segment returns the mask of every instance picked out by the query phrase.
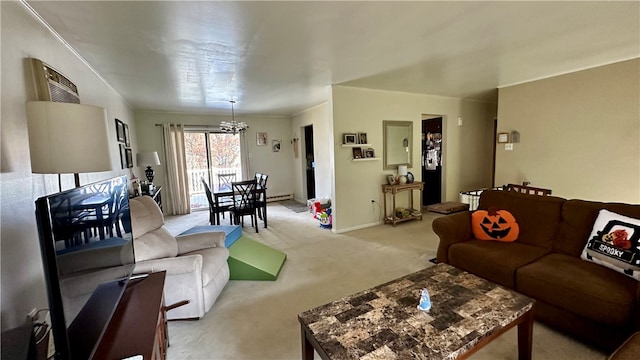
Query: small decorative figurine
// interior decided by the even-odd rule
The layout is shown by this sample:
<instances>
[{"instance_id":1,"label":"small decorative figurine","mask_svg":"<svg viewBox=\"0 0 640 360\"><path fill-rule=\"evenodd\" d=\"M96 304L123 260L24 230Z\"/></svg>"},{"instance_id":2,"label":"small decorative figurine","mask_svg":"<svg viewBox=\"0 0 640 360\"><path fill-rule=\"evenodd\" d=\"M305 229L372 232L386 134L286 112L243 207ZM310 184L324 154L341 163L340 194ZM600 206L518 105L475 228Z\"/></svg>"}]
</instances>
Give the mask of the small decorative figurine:
<instances>
[{"instance_id":1,"label":"small decorative figurine","mask_svg":"<svg viewBox=\"0 0 640 360\"><path fill-rule=\"evenodd\" d=\"M431 303L429 294L428 290L425 288L421 290L421 295L419 305L416 307L420 310L427 311L431 308Z\"/></svg>"}]
</instances>

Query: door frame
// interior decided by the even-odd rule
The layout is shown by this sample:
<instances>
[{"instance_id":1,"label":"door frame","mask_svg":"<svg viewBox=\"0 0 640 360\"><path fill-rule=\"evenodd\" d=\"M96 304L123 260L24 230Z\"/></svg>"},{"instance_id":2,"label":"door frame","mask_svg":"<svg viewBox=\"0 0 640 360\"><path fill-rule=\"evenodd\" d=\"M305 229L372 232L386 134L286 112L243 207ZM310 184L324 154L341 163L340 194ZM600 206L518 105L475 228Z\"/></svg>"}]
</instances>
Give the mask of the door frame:
<instances>
[{"instance_id":1,"label":"door frame","mask_svg":"<svg viewBox=\"0 0 640 360\"><path fill-rule=\"evenodd\" d=\"M312 132L312 136L314 137L314 129L313 124L308 124L306 125L301 125L300 130L301 135L302 133L300 144L301 171L302 175L302 182L301 186L302 190L302 200L309 199L307 186L308 181L307 176L307 164L306 153L307 141L305 128L310 127ZM312 137L312 147L313 145L312 153L314 157L314 163L315 161L315 142ZM316 182L315 167L313 172L314 176L314 187Z\"/></svg>"},{"instance_id":2,"label":"door frame","mask_svg":"<svg viewBox=\"0 0 640 360\"><path fill-rule=\"evenodd\" d=\"M423 121L437 118L441 118L442 124L442 136L441 159L440 190L440 199L446 199L446 166L445 168L446 160L446 149L447 141L446 137L447 131L447 116L443 114L432 114L424 113L421 115L420 128L420 140L422 141L422 126ZM424 181L422 178L422 161L420 162L420 168L421 180ZM420 199L420 202L423 207L426 206L422 204L423 199ZM422 143L420 141L420 149L422 149ZM420 153L420 159L422 160L421 152Z\"/></svg>"}]
</instances>

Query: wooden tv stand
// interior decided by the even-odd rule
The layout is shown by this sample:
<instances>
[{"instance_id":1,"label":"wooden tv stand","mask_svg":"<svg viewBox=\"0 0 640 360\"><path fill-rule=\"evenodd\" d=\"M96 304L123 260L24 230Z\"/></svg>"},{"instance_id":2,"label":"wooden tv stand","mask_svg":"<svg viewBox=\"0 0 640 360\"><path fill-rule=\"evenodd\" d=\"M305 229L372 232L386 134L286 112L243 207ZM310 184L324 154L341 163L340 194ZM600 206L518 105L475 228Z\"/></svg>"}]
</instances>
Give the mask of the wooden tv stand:
<instances>
[{"instance_id":1,"label":"wooden tv stand","mask_svg":"<svg viewBox=\"0 0 640 360\"><path fill-rule=\"evenodd\" d=\"M92 359L122 359L142 354L142 359L147 360L165 359L168 342L167 324L165 314L167 309L164 304L163 291L166 272L150 273L147 277L130 280Z\"/></svg>"}]
</instances>

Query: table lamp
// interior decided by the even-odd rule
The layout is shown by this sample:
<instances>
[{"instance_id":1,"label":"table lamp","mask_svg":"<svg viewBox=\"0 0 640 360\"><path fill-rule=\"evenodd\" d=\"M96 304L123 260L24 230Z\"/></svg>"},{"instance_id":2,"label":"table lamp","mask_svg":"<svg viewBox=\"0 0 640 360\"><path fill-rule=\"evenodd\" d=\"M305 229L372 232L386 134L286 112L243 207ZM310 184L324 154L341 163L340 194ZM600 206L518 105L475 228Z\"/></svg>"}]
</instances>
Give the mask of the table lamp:
<instances>
[{"instance_id":1,"label":"table lamp","mask_svg":"<svg viewBox=\"0 0 640 360\"><path fill-rule=\"evenodd\" d=\"M398 165L398 182L401 184L405 184L407 181L407 173L408 175L407 165Z\"/></svg>"},{"instance_id":2,"label":"table lamp","mask_svg":"<svg viewBox=\"0 0 640 360\"><path fill-rule=\"evenodd\" d=\"M113 170L108 136L106 110L100 107L82 104L45 101L31 101L26 103L26 111L32 173L45 174L74 174L75 186L80 187L79 173L109 171Z\"/></svg>"},{"instance_id":3,"label":"table lamp","mask_svg":"<svg viewBox=\"0 0 640 360\"><path fill-rule=\"evenodd\" d=\"M147 166L145 171L145 175L149 183L153 183L154 175L154 170L150 167L153 165L161 165L157 151L152 152L145 152L137 153L137 160L138 166Z\"/></svg>"}]
</instances>

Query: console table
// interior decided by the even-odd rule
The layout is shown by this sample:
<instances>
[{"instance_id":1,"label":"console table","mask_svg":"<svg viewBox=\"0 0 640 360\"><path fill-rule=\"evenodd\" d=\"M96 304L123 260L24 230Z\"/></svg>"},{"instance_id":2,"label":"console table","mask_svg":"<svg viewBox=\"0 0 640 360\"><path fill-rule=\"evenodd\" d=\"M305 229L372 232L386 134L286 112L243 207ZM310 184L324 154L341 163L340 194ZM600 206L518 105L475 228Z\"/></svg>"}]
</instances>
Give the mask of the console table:
<instances>
[{"instance_id":1,"label":"console table","mask_svg":"<svg viewBox=\"0 0 640 360\"><path fill-rule=\"evenodd\" d=\"M416 210L413 205L413 192L417 190L420 194L419 199L422 199L423 182L412 182L414 183L398 184L393 185L385 184L382 185L382 190L384 197L384 224L392 224L394 227L397 223L417 219L423 220L422 219L421 205ZM409 208L411 213L403 217L398 217L396 213L396 194L400 192L408 192L409 196ZM390 194L392 199L392 204L391 215L388 214L387 198L387 194Z\"/></svg>"},{"instance_id":2,"label":"console table","mask_svg":"<svg viewBox=\"0 0 640 360\"><path fill-rule=\"evenodd\" d=\"M162 205L162 201L161 194L162 186L159 186L150 192L147 192L141 193L141 197L143 195L147 195L152 197L153 199L158 205L161 211L163 210ZM130 198L136 197L135 194L134 196L130 196Z\"/></svg>"},{"instance_id":3,"label":"console table","mask_svg":"<svg viewBox=\"0 0 640 360\"><path fill-rule=\"evenodd\" d=\"M162 271L150 274L143 278L130 280L121 299L92 359L123 359L141 354L143 360L165 360L168 343L167 323L165 314L167 309L164 305L163 290L166 272Z\"/></svg>"}]
</instances>

